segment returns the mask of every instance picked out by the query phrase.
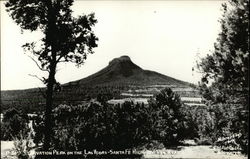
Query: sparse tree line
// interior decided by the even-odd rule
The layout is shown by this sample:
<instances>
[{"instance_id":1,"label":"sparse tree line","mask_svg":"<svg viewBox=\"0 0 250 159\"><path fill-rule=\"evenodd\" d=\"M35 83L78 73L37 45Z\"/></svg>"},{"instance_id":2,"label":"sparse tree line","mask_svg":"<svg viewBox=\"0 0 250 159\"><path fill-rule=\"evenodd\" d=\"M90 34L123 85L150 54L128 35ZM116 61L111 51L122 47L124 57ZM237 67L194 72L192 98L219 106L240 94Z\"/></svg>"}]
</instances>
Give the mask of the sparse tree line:
<instances>
[{"instance_id":1,"label":"sparse tree line","mask_svg":"<svg viewBox=\"0 0 250 159\"><path fill-rule=\"evenodd\" d=\"M62 85L61 87L61 91L59 92L55 92L54 97L55 101L55 105L64 104L71 104L75 105L83 102L84 101L88 101L92 99L100 98L100 95L103 96L108 99L116 98L120 98L121 96L120 95L123 90L128 89L128 86L120 85L111 85L107 86L103 85L99 86L89 86L73 87L69 87ZM44 111L45 103L45 97L42 95L46 92L44 88L40 89L35 89L31 91L14 91L10 93L11 92L3 92L3 97L1 100L1 105L2 111L6 111L9 107L15 108L19 110L21 110L25 113L29 113L38 112Z\"/></svg>"}]
</instances>

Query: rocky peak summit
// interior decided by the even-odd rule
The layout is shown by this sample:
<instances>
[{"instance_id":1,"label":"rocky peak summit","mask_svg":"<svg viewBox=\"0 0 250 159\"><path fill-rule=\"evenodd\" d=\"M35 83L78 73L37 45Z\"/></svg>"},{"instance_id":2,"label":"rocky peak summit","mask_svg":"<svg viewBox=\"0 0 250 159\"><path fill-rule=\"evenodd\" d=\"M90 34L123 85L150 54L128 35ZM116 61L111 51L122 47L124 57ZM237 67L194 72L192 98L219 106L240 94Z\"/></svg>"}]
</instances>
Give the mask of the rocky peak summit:
<instances>
[{"instance_id":1,"label":"rocky peak summit","mask_svg":"<svg viewBox=\"0 0 250 159\"><path fill-rule=\"evenodd\" d=\"M122 62L132 62L129 56L123 55L125 56L118 57L120 58L115 58L109 62L109 66L111 64Z\"/></svg>"}]
</instances>

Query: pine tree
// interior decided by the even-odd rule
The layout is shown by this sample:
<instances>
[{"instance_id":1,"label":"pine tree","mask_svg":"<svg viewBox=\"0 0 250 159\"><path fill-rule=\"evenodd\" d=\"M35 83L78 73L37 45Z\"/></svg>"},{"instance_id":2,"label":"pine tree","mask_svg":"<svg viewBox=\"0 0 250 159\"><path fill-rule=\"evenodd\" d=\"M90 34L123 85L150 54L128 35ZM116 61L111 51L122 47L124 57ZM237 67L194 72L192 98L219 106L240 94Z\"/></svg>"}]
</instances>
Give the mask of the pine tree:
<instances>
[{"instance_id":1,"label":"pine tree","mask_svg":"<svg viewBox=\"0 0 250 159\"><path fill-rule=\"evenodd\" d=\"M50 140L52 133L51 119L51 114L53 103L53 95L54 89L59 85L55 78L57 64L61 62L72 62L78 65L83 64L86 59L88 54L94 53L92 48L97 47L97 38L92 30L92 28L97 21L93 14L79 16L78 18L72 17L72 11L70 7L73 5L73 0L34 0L30 1L24 0L9 0L5 5L12 18L21 28L21 29L33 31L41 31L44 36L39 42L24 43L23 48L31 53L33 59L41 70L48 72L48 77L43 79L44 84L47 86L46 95L45 124L46 129L45 134L45 140L44 147L46 150L50 148Z\"/></svg>"}]
</instances>

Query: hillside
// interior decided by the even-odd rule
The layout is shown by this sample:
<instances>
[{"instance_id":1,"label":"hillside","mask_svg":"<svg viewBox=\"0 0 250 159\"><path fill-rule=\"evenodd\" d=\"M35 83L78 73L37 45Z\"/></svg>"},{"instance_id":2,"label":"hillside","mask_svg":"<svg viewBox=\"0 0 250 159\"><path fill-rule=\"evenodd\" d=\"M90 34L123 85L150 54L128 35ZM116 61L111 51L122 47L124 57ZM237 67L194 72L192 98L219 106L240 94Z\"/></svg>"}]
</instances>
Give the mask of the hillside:
<instances>
[{"instance_id":1,"label":"hillside","mask_svg":"<svg viewBox=\"0 0 250 159\"><path fill-rule=\"evenodd\" d=\"M123 93L129 90L140 90L144 89L144 92L152 94L156 92L155 90L151 91L154 87L157 88L170 87L175 89L180 88L180 90L192 88L190 83L179 80L173 78L153 71L145 70L133 63L128 56L120 56L122 57L116 58L109 62L108 66L97 72L85 78L67 83L61 86L61 91L55 93L55 105L63 103L72 104L80 103L84 101L92 98L96 98L98 95L103 94L109 99L113 98L118 99L123 98L122 93ZM2 111L10 107L14 107L25 110L26 112L30 112L43 110L45 104L45 100L42 94L44 93L45 89L32 88L34 89L4 91L1 91L1 99ZM179 93L183 93L183 91L179 91ZM188 94L186 91L184 93Z\"/></svg>"},{"instance_id":2,"label":"hillside","mask_svg":"<svg viewBox=\"0 0 250 159\"><path fill-rule=\"evenodd\" d=\"M188 87L191 85L190 84L159 73L153 71L145 70L135 64L131 61L130 57L126 56L121 56L121 57L113 59L114 60L110 61L108 66L96 73L85 78L72 82L68 83L70 84L85 85L95 85L112 84L110 85L117 84L124 84L129 85L127 84L142 85L156 85L160 84L169 85L174 85L177 87Z\"/></svg>"}]
</instances>

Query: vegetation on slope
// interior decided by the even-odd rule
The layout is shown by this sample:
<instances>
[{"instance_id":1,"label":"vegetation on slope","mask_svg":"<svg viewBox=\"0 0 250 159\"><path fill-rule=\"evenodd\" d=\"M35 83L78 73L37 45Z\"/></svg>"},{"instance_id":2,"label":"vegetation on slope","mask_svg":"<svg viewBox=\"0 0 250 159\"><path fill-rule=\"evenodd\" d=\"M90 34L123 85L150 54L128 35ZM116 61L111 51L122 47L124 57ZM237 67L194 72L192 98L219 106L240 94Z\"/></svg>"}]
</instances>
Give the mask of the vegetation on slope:
<instances>
[{"instance_id":1,"label":"vegetation on slope","mask_svg":"<svg viewBox=\"0 0 250 159\"><path fill-rule=\"evenodd\" d=\"M67 104L78 104L84 101L87 101L93 98L97 98L98 94L105 94L110 98L119 98L121 93L130 89L136 89L136 87L147 87L153 85L169 85L182 88L185 87L185 88L192 87L189 83L178 80L161 74L153 71L144 70L132 62L128 56L122 56L122 57L114 59L109 63L109 65L100 71L86 78L61 85L59 88L55 88L54 97L54 107L62 103ZM45 88L35 88L33 89L21 90L1 91L1 98L2 110L5 110L10 107L14 107L18 109L22 110L26 112L35 112L44 110L45 102Z\"/></svg>"}]
</instances>

